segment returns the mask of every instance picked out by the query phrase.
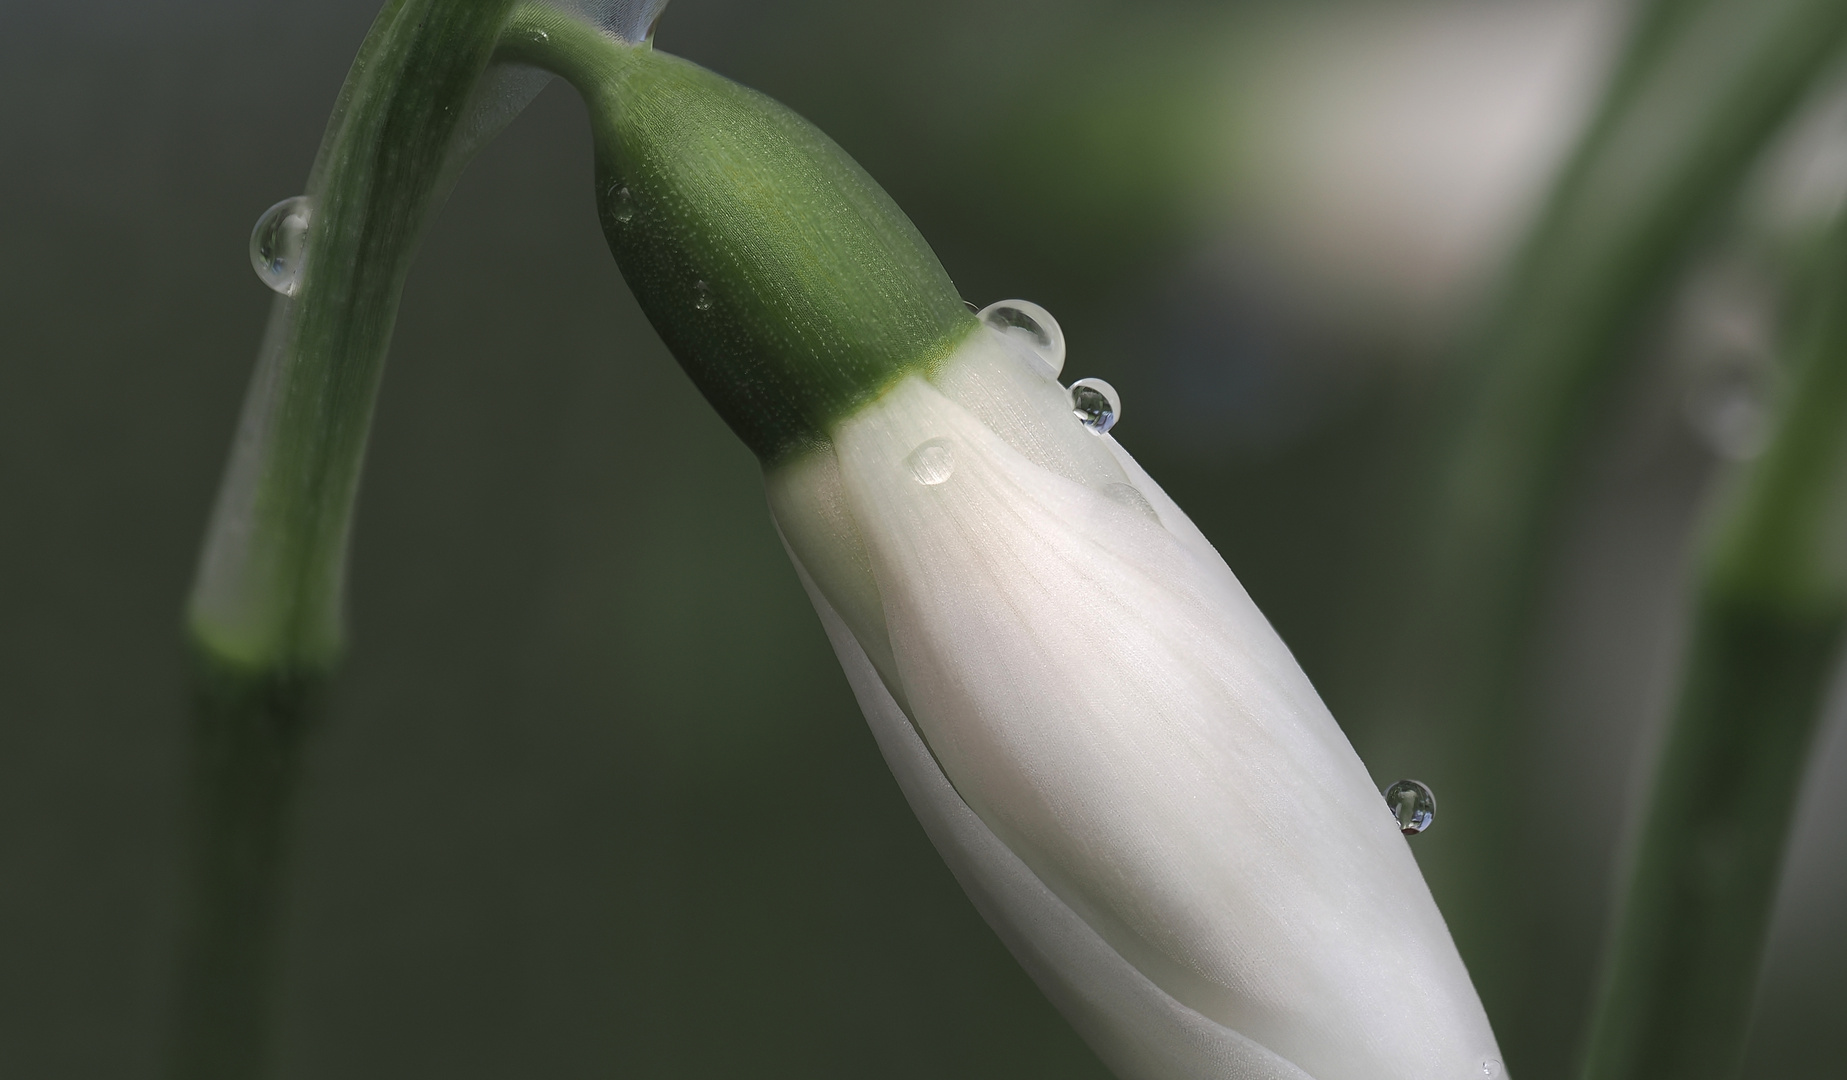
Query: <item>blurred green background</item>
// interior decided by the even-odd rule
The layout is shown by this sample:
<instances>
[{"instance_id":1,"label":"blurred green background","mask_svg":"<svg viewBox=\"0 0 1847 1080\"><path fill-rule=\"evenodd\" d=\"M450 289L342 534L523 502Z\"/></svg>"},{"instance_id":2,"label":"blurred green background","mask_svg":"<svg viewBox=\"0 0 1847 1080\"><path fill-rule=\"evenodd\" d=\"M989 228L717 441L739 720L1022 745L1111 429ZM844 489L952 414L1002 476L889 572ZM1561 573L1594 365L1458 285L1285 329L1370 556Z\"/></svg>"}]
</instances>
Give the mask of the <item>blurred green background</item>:
<instances>
[{"instance_id":1,"label":"blurred green background","mask_svg":"<svg viewBox=\"0 0 1847 1080\"><path fill-rule=\"evenodd\" d=\"M308 756L276 1005L278 1077L1101 1077L1105 1075L970 908L901 801L769 524L754 461L698 398L630 300L596 226L582 106L555 84L471 167L425 243L406 294L367 469L353 557L351 654ZM1057 314L1071 344L1067 375L1108 377L1126 400L1119 436L1211 536L1316 682L1381 784L1416 775L1438 793L1438 824L1413 842L1453 923L1473 900L1445 883L1446 826L1472 809L1444 795L1447 770L1481 770L1523 809L1505 831L1521 912L1487 930L1506 966L1475 972L1515 1077L1564 1078L1577 1057L1625 824L1673 675L1693 531L1727 461L1750 453L1752 388L1769 376L1777 282L1758 254L1832 214L1847 176L1847 110L1825 86L1684 274L1637 322L1635 375L1602 413L1544 584L1524 719L1497 760L1453 762L1429 728L1380 704L1403 623L1407 485L1455 342L1597 94L1623 9L1587 0L1277 4L999 0L919 4L674 0L657 43L784 100L835 137L909 210L969 300L1029 297ZM159 1061L173 977L188 696L178 614L270 299L245 255L256 215L299 188L375 0L103 0L0 8L0 1075L149 1078ZM1838 704L1820 740L1781 899L1749 1058L1750 1077L1839 1075L1847 1052L1847 726Z\"/></svg>"}]
</instances>

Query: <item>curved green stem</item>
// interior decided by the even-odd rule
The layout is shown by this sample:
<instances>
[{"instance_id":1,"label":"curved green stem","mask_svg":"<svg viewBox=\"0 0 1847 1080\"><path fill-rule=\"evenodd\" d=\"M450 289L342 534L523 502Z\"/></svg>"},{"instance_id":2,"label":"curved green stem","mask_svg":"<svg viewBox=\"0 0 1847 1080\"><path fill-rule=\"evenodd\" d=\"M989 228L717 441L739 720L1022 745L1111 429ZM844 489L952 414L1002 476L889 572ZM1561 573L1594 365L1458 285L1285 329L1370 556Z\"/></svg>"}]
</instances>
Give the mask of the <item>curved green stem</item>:
<instances>
[{"instance_id":1,"label":"curved green stem","mask_svg":"<svg viewBox=\"0 0 1847 1080\"><path fill-rule=\"evenodd\" d=\"M1399 668L1402 719L1431 731L1426 744L1442 757L1420 766L1450 807L1448 835L1425 846L1422 861L1492 1015L1520 1012L1517 937L1521 920L1508 855L1514 808L1503 778L1520 709L1522 669L1558 521L1585 436L1635 350L1624 347L1638 315L1667 284L1679 262L1737 188L1750 164L1808 90L1847 32L1847 5L1835 0L1657 0L1643 9L1607 98L1554 189L1481 332L1453 397L1461 422L1446 432L1431 531L1424 536L1426 634L1418 635L1419 658Z\"/></svg>"},{"instance_id":2,"label":"curved green stem","mask_svg":"<svg viewBox=\"0 0 1847 1080\"><path fill-rule=\"evenodd\" d=\"M511 0L392 0L376 20L346 81L311 176L308 254L294 297L277 299L190 599L187 619L197 666L189 834L191 863L173 1037L165 1073L172 1080L248 1080L263 1073L269 978L303 739L314 718L316 693L340 655L346 549L368 429L404 280L421 233L452 176L459 120L487 65Z\"/></svg>"},{"instance_id":3,"label":"curved green stem","mask_svg":"<svg viewBox=\"0 0 1847 1080\"><path fill-rule=\"evenodd\" d=\"M1823 272L1816 322L1799 355L1782 423L1766 453L1742 479L1701 568L1683 681L1661 752L1611 951L1585 1073L1586 1080L1727 1080L1739 1067L1774 894L1805 761L1847 638L1847 304L1847 228L1837 228Z\"/></svg>"},{"instance_id":4,"label":"curved green stem","mask_svg":"<svg viewBox=\"0 0 1847 1080\"><path fill-rule=\"evenodd\" d=\"M296 294L277 300L189 604L189 627L199 648L224 664L254 672L312 673L331 669L341 650L343 580L353 509L370 422L403 284L418 242L445 186L449 156L465 106L490 59L512 0L394 0L380 15L353 66L313 170L307 194L312 206L307 253Z\"/></svg>"}]
</instances>

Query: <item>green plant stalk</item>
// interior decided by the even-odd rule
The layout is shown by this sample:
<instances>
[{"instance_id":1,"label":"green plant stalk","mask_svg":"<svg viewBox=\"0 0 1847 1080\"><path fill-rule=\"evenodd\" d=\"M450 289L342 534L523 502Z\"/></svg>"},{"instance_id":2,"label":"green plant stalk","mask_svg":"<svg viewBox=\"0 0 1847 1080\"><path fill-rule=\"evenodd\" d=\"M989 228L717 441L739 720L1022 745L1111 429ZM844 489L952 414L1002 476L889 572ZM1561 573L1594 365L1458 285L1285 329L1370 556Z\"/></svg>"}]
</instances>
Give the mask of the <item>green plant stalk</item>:
<instances>
[{"instance_id":1,"label":"green plant stalk","mask_svg":"<svg viewBox=\"0 0 1847 1080\"><path fill-rule=\"evenodd\" d=\"M194 746L188 805L190 857L176 1008L166 1074L173 1080L248 1080L263 1073L271 966L291 813L303 746L322 687L340 655L346 550L367 434L404 280L420 235L453 175L457 123L492 54L511 0L392 0L376 20L347 78L310 178L311 220L306 261L294 296L276 301L188 608L189 639L196 662Z\"/></svg>"},{"instance_id":2,"label":"green plant stalk","mask_svg":"<svg viewBox=\"0 0 1847 1080\"><path fill-rule=\"evenodd\" d=\"M1415 636L1418 661L1399 666L1398 715L1434 733L1426 742L1441 758L1425 766L1450 810L1441 842L1425 846L1424 866L1492 1016L1519 1013L1518 899L1507 857L1513 810L1503 776L1521 703L1520 680L1555 533L1585 437L1635 351L1624 347L1640 313L1664 289L1682 259L1739 185L1747 169L1829 62L1847 30L1847 5L1835 0L1657 0L1642 11L1605 100L1557 182L1483 327L1450 401L1459 422L1445 430L1430 533L1424 535L1424 632Z\"/></svg>"},{"instance_id":3,"label":"green plant stalk","mask_svg":"<svg viewBox=\"0 0 1847 1080\"><path fill-rule=\"evenodd\" d=\"M305 264L294 296L277 301L188 608L189 626L197 647L222 663L254 672L318 673L332 669L342 647L345 562L364 449L401 293L419 239L450 179L450 154L464 106L490 60L511 0L393 0L378 17L351 70L311 175L307 193L312 207Z\"/></svg>"},{"instance_id":4,"label":"green plant stalk","mask_svg":"<svg viewBox=\"0 0 1847 1080\"><path fill-rule=\"evenodd\" d=\"M287 854L286 837L305 735L317 705L321 679L256 681L234 671L205 667L195 681L192 773L189 793L190 903L180 959L176 1015L165 1075L174 1080L246 1080L263 1072L268 1022L270 971Z\"/></svg>"},{"instance_id":5,"label":"green plant stalk","mask_svg":"<svg viewBox=\"0 0 1847 1080\"><path fill-rule=\"evenodd\" d=\"M1584 1075L1587 1080L1729 1080L1739 1069L1777 881L1805 764L1847 637L1847 303L1847 228L1837 227L1822 273L1816 323L1800 354L1780 426L1764 456L1745 473L1701 565L1683 680L1659 760L1610 953Z\"/></svg>"}]
</instances>

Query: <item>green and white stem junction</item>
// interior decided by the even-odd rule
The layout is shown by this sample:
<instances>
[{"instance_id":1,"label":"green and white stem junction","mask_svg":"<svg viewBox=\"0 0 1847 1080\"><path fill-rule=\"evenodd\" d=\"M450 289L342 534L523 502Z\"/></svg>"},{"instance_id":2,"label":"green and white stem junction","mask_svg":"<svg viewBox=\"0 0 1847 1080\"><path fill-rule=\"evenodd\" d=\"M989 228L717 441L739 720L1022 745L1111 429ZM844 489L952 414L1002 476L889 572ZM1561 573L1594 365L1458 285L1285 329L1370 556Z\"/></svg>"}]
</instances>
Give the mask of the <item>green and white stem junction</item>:
<instances>
[{"instance_id":1,"label":"green and white stem junction","mask_svg":"<svg viewBox=\"0 0 1847 1080\"><path fill-rule=\"evenodd\" d=\"M824 134L773 100L553 7L501 7L490 49L469 20L496 6L403 2L401 33L414 37L445 12L477 80L492 61L544 69L567 79L586 101L596 142L596 202L611 249L642 308L705 397L763 463L772 514L888 762L929 835L988 922L1106 1063L1131 1080L1207 1077L1273 1080L1469 1080L1503 1074L1490 1025L1391 811L1300 668L1208 541L1109 433L1122 403L1096 380L1060 385L1065 345L1050 315L1021 301L971 313L919 232L876 183ZM347 104L404 118L354 135L358 152L326 152L321 190L311 192L305 266L272 334L190 612L198 647L223 664L270 670L325 670L339 653L339 587L360 458L395 299L418 229L447 180L457 110L391 111L426 92L401 87ZM444 128L409 169L385 134L422 147L420 123ZM331 311L319 289L364 299ZM458 80L443 91L459 102L473 86Z\"/></svg>"}]
</instances>

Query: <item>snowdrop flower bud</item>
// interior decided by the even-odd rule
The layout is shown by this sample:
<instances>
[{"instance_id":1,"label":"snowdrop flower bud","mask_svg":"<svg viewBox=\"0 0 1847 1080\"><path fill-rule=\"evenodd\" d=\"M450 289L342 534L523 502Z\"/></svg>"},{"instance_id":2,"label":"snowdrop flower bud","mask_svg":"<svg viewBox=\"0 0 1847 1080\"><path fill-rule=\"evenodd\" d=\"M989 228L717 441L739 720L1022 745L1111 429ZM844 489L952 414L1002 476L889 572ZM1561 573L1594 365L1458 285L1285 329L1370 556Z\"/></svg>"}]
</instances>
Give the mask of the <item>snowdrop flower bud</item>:
<instances>
[{"instance_id":1,"label":"snowdrop flower bud","mask_svg":"<svg viewBox=\"0 0 1847 1080\"><path fill-rule=\"evenodd\" d=\"M1502 1073L1492 1032L1440 915L1378 790L1298 665L1207 540L1112 437L1082 423L1043 348L970 315L916 229L863 171L819 132L778 104L682 61L550 23L545 58L585 94L598 134L598 193L610 246L644 309L707 397L764 462L771 510L888 762L932 840L992 927L1109 1066L1130 1080L1468 1080Z\"/></svg>"},{"instance_id":2,"label":"snowdrop flower bud","mask_svg":"<svg viewBox=\"0 0 1847 1080\"><path fill-rule=\"evenodd\" d=\"M1359 760L1287 650L1209 543L1109 434L1093 435L1074 417L1064 389L1037 373L1001 333L981 330L929 377L909 377L834 429L834 445L769 472L772 510L889 762L938 847L1001 936L1104 1059L1123 1077L1458 1078L1500 1075L1499 1054L1473 989L1405 843Z\"/></svg>"}]
</instances>

